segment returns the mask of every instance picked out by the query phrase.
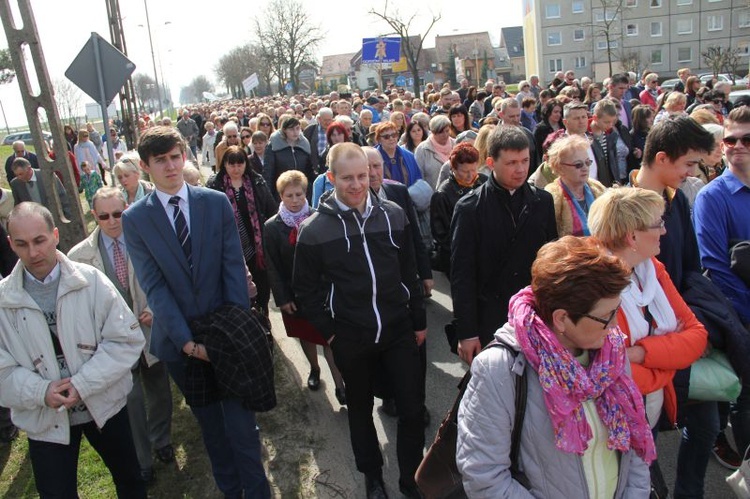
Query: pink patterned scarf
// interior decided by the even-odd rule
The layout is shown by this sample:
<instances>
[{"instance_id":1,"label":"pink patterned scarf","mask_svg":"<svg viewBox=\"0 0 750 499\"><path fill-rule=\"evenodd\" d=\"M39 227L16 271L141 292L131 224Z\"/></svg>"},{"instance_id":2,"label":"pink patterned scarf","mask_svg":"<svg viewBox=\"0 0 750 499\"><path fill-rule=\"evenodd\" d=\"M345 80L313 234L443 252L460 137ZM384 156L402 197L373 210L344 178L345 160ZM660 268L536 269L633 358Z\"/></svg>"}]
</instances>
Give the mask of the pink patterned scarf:
<instances>
[{"instance_id":1,"label":"pink patterned scarf","mask_svg":"<svg viewBox=\"0 0 750 499\"><path fill-rule=\"evenodd\" d=\"M262 242L262 229L259 216L257 210L252 182L251 175L242 175L243 186L242 185L249 213L249 217L253 234L253 240L255 248L255 257L257 266L260 270L265 269L263 245ZM234 195L234 189L231 178L225 172L224 179L224 190L232 206L238 228L242 221L241 214Z\"/></svg>"},{"instance_id":2,"label":"pink patterned scarf","mask_svg":"<svg viewBox=\"0 0 750 499\"><path fill-rule=\"evenodd\" d=\"M585 369L559 341L554 333L535 312L535 299L530 286L517 293L510 301L509 323L513 326L522 351L532 368L537 371L544 395L544 399L554 431L556 447L562 451L582 455L593 435L581 403L593 398L599 417L609 433L607 444L609 449L627 453L632 448L648 465L657 457L652 434L647 422L641 394L626 370L625 335L617 328L611 329L601 349L591 352L592 363Z\"/></svg>"}]
</instances>

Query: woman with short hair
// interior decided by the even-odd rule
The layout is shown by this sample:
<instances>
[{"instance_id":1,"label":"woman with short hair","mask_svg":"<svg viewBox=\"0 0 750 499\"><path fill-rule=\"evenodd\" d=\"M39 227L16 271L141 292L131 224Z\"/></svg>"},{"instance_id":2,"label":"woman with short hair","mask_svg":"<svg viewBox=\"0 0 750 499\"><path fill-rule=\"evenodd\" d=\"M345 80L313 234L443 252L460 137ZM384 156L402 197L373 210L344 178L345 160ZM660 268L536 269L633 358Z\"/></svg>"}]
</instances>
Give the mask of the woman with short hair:
<instances>
[{"instance_id":1,"label":"woman with short hair","mask_svg":"<svg viewBox=\"0 0 750 499\"><path fill-rule=\"evenodd\" d=\"M629 270L623 261L608 252L592 239L567 236L541 247L531 269L532 283L510 299L509 321L495 333L495 340L508 348L488 347L472 361L472 374L459 408L456 462L468 497L535 497L648 498L650 491L650 478L647 465L657 457L653 437L645 417L642 397L630 375L625 339L615 320L622 292L629 284ZM512 463L510 457L518 376L526 377L525 413L519 443L518 462ZM511 464L519 466L527 481L524 487L511 473Z\"/></svg>"},{"instance_id":2,"label":"woman with short hair","mask_svg":"<svg viewBox=\"0 0 750 499\"><path fill-rule=\"evenodd\" d=\"M433 190L436 186L440 170L442 166L448 159L452 150L455 145L455 140L451 136L451 122L449 118L444 115L436 115L429 121L430 136L417 147L414 154L422 177L430 186Z\"/></svg>"},{"instance_id":3,"label":"woman with short hair","mask_svg":"<svg viewBox=\"0 0 750 499\"><path fill-rule=\"evenodd\" d=\"M146 181L141 179L141 172L139 164L140 160L137 151L131 151L123 155L114 167L113 172L120 186L120 190L127 205L131 205L153 191L154 185Z\"/></svg>"},{"instance_id":4,"label":"woman with short hair","mask_svg":"<svg viewBox=\"0 0 750 499\"><path fill-rule=\"evenodd\" d=\"M384 178L399 182L409 187L422 177L419 167L413 154L404 148L398 145L399 135L396 125L390 122L382 122L375 127L375 140L377 144L374 148L379 151L384 160Z\"/></svg>"},{"instance_id":5,"label":"woman with short hair","mask_svg":"<svg viewBox=\"0 0 750 499\"><path fill-rule=\"evenodd\" d=\"M264 156L264 172L263 176L267 185L274 185L279 176L285 171L290 170L302 171L307 176L309 184L313 182L315 176L311 156L311 148L309 143L302 133L301 124L297 118L289 115L282 115L279 120L279 129L271 134ZM274 199L279 202L278 194L274 192ZM259 130L261 130L259 121Z\"/></svg>"}]
</instances>

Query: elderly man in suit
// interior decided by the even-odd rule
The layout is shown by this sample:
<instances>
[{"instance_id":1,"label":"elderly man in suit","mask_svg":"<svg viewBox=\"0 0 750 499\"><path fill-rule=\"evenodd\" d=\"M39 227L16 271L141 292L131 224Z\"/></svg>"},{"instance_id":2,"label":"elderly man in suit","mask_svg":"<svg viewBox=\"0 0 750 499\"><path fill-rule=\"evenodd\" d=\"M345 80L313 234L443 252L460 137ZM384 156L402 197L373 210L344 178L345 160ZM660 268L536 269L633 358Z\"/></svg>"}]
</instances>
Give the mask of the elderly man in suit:
<instances>
[{"instance_id":1,"label":"elderly man in suit","mask_svg":"<svg viewBox=\"0 0 750 499\"><path fill-rule=\"evenodd\" d=\"M10 183L11 190L14 201L14 205L30 201L38 203L49 208L49 197L46 191L44 184L41 180L41 173L39 169L32 168L31 163L23 157L18 157L12 163L12 167L15 177ZM58 194L64 215L68 218L70 218L69 200L65 188L57 175L53 175L53 181Z\"/></svg>"},{"instance_id":2,"label":"elderly man in suit","mask_svg":"<svg viewBox=\"0 0 750 499\"><path fill-rule=\"evenodd\" d=\"M155 190L131 206L122 216L126 244L138 279L147 296L153 315L151 338L151 352L164 361L178 388L185 394L188 370L212 371L212 367L205 346L194 341L189 322L211 313L225 303L250 309L245 263L233 211L226 196L222 193L185 184L182 173L187 146L177 130L169 127L152 127L142 135L138 147L141 168L149 174ZM192 403L191 409L200 426L217 486L226 498L269 498L270 489L261 461L261 445L254 412L244 407L240 399L209 397L203 404Z\"/></svg>"},{"instance_id":3,"label":"elderly man in suit","mask_svg":"<svg viewBox=\"0 0 750 499\"><path fill-rule=\"evenodd\" d=\"M137 318L146 340L145 350L132 370L134 386L128 397L128 415L143 479L148 483L154 480L152 446L158 459L166 464L175 460L171 439L172 398L166 365L149 352L151 333L152 313L147 304L146 296L135 277L132 262L128 256L127 246L122 231L121 218L126 206L120 190L111 186L97 190L92 199L92 208L97 227L88 237L71 249L68 256L71 260L91 265L105 274L111 281Z\"/></svg>"},{"instance_id":4,"label":"elderly man in suit","mask_svg":"<svg viewBox=\"0 0 750 499\"><path fill-rule=\"evenodd\" d=\"M12 166L13 161L17 158L25 158L31 164L32 168L39 169L38 160L37 156L33 153L26 150L24 141L19 140L12 143L13 154L6 159L5 166L5 170L8 183L15 177Z\"/></svg>"},{"instance_id":5,"label":"elderly man in suit","mask_svg":"<svg viewBox=\"0 0 750 499\"><path fill-rule=\"evenodd\" d=\"M310 144L311 152L311 160L313 165L318 165L319 157L325 149L327 145L327 141L326 132L329 125L333 122L334 116L332 108L324 107L319 109L316 121L305 128L303 134Z\"/></svg>"}]
</instances>

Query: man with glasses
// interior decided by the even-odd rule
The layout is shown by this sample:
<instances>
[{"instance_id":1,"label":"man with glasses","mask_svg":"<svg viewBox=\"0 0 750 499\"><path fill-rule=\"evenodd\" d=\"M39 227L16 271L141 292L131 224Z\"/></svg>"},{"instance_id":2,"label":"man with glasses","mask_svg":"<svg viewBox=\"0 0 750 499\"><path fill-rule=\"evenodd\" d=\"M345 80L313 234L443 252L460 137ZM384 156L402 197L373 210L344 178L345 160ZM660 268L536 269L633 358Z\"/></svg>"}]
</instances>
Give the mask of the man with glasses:
<instances>
[{"instance_id":1,"label":"man with glasses","mask_svg":"<svg viewBox=\"0 0 750 499\"><path fill-rule=\"evenodd\" d=\"M699 192L695 202L693 216L702 265L709 271L711 280L723 291L746 326L750 326L750 285L733 271L729 251L733 241L750 241L750 107L742 106L732 110L727 119L721 147L726 159L727 168L723 174L711 182ZM744 387L731 414L732 428L738 451L743 452L750 443L750 395Z\"/></svg>"},{"instance_id":2,"label":"man with glasses","mask_svg":"<svg viewBox=\"0 0 750 499\"><path fill-rule=\"evenodd\" d=\"M146 344L139 359L131 370L133 378L133 388L127 399L128 417L143 480L148 483L154 480L152 446L158 459L165 464L176 460L171 441L172 398L166 365L149 352L151 333L152 313L146 302L146 296L136 279L123 234L121 220L126 204L118 188L106 187L96 191L92 200L92 210L97 227L88 237L71 249L68 256L71 260L90 265L104 273L115 287L137 319L146 340ZM148 413L145 407L148 399Z\"/></svg>"},{"instance_id":3,"label":"man with glasses","mask_svg":"<svg viewBox=\"0 0 750 499\"><path fill-rule=\"evenodd\" d=\"M224 155L228 147L235 145L238 146L240 145L239 129L236 123L232 121L228 121L223 128L223 137L220 143L215 148L216 167L220 167Z\"/></svg>"},{"instance_id":4,"label":"man with glasses","mask_svg":"<svg viewBox=\"0 0 750 499\"><path fill-rule=\"evenodd\" d=\"M5 166L6 177L9 184L15 176L12 166L13 161L17 158L24 158L30 163L31 167L38 170L39 168L38 160L36 154L30 152L25 149L25 142L19 140L12 143L13 154L6 159Z\"/></svg>"}]
</instances>

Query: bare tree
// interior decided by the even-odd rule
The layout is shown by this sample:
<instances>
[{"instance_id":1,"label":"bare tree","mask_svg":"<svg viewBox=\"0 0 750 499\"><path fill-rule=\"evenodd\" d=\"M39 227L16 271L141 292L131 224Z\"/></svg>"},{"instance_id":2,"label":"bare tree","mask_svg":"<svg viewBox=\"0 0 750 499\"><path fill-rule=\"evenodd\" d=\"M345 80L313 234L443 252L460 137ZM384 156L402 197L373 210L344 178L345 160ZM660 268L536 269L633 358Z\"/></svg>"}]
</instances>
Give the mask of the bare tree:
<instances>
[{"instance_id":1,"label":"bare tree","mask_svg":"<svg viewBox=\"0 0 750 499\"><path fill-rule=\"evenodd\" d=\"M597 38L602 38L606 43L606 54L607 56L609 76L614 75L613 66L613 61L617 59L615 50L622 39L622 25L621 16L625 2L625 0L594 0L592 6L598 11L602 12L602 19L591 22L583 25L591 29L592 39L592 43L596 43Z\"/></svg>"},{"instance_id":2,"label":"bare tree","mask_svg":"<svg viewBox=\"0 0 750 499\"><path fill-rule=\"evenodd\" d=\"M76 130L80 127L78 121L82 104L83 95L79 88L66 79L55 79L53 82L53 90L56 104L61 120L66 121L74 126Z\"/></svg>"},{"instance_id":3,"label":"bare tree","mask_svg":"<svg viewBox=\"0 0 750 499\"><path fill-rule=\"evenodd\" d=\"M219 80L226 86L227 90L234 98L245 97L245 92L241 82L251 74L256 71L257 61L258 57L254 50L248 43L231 50L220 58L215 68L215 72Z\"/></svg>"},{"instance_id":4,"label":"bare tree","mask_svg":"<svg viewBox=\"0 0 750 499\"><path fill-rule=\"evenodd\" d=\"M738 46L734 48L729 50L727 53L725 58L724 71L731 75L733 85L736 83L734 79L740 66L740 50Z\"/></svg>"},{"instance_id":5,"label":"bare tree","mask_svg":"<svg viewBox=\"0 0 750 499\"><path fill-rule=\"evenodd\" d=\"M181 93L180 102L199 102L203 100L203 92L213 92L213 86L205 75L199 75L192 80L189 84L181 89Z\"/></svg>"},{"instance_id":6,"label":"bare tree","mask_svg":"<svg viewBox=\"0 0 750 499\"><path fill-rule=\"evenodd\" d=\"M441 18L441 14L435 15L433 14L429 24L422 36L416 35L410 35L413 29L412 23L416 20L419 12L416 12L407 18L402 16L397 8L389 10L388 0L385 0L382 10L378 11L371 9L369 13L385 21L401 39L401 46L414 81L413 91L415 96L420 95L419 61L423 46L424 40L435 25Z\"/></svg>"},{"instance_id":7,"label":"bare tree","mask_svg":"<svg viewBox=\"0 0 750 499\"><path fill-rule=\"evenodd\" d=\"M733 79L739 66L740 59L738 47L733 49L720 46L709 46L706 50L701 53L704 63L710 68L715 78L719 73L724 72L729 73ZM731 83L735 84L734 79Z\"/></svg>"},{"instance_id":8,"label":"bare tree","mask_svg":"<svg viewBox=\"0 0 750 499\"><path fill-rule=\"evenodd\" d=\"M629 52L622 51L620 55L620 60L621 68L626 72L634 72L638 76L643 68L643 64L640 51L636 50L628 51Z\"/></svg>"},{"instance_id":9,"label":"bare tree","mask_svg":"<svg viewBox=\"0 0 750 499\"><path fill-rule=\"evenodd\" d=\"M271 0L266 6L262 15L255 18L255 35L263 58L273 71L280 82L280 89L287 74L292 87L292 91L296 92L299 88L299 79L300 73L304 66L315 65L315 56L314 51L323 39L324 34L320 28L310 23L308 14L299 0Z\"/></svg>"},{"instance_id":10,"label":"bare tree","mask_svg":"<svg viewBox=\"0 0 750 499\"><path fill-rule=\"evenodd\" d=\"M156 98L156 90L154 78L144 73L138 73L133 76L133 83L135 92L140 104L139 106L142 110L147 108L146 103Z\"/></svg>"}]
</instances>

